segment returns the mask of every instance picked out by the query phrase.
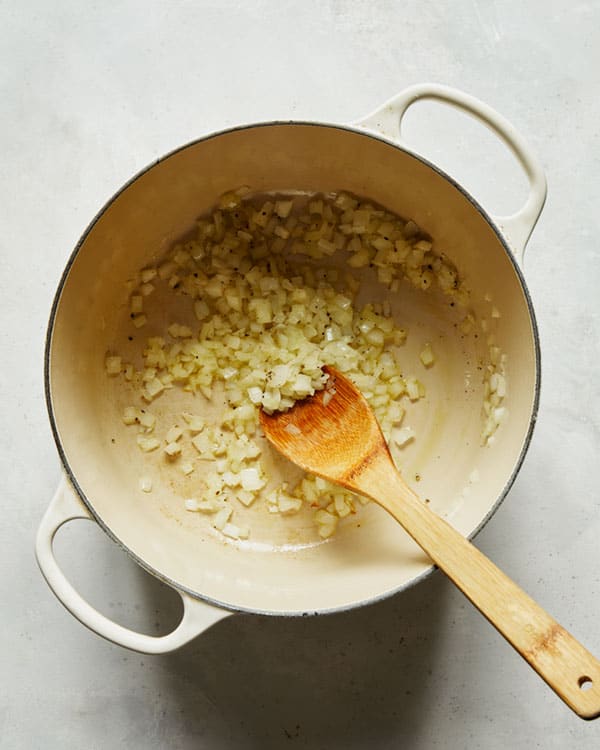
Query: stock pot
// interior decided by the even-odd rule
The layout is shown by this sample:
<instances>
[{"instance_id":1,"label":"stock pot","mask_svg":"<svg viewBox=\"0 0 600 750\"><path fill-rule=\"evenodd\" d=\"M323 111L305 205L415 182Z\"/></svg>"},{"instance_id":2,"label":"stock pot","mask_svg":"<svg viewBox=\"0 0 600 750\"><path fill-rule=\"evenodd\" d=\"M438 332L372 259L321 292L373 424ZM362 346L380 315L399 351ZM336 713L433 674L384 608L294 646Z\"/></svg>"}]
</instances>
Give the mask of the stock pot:
<instances>
[{"instance_id":1,"label":"stock pot","mask_svg":"<svg viewBox=\"0 0 600 750\"><path fill-rule=\"evenodd\" d=\"M223 193L242 184L258 191L346 191L366 197L403 217L410 217L436 241L468 281L478 319L489 319L492 304L496 340L506 358L506 415L489 446L480 440L482 386L464 387L476 371L477 351L463 350L444 310L421 292L404 290L401 302L403 319L417 342L435 335L440 356L428 376L426 400L411 416L417 435L424 435L407 454L403 471L409 483L420 479L419 494L431 497L432 507L467 537L473 537L491 516L508 491L525 456L537 413L540 378L540 352L534 313L521 268L524 248L545 202L546 184L541 166L513 126L481 101L446 86L424 83L401 92L368 117L354 123L274 122L246 125L209 135L175 150L131 179L93 218L67 263L51 309L45 356L45 385L49 417L65 475L39 527L35 550L42 573L58 598L84 625L117 644L143 652L158 653L176 649L220 619L237 612L283 615L317 614L353 608L399 592L419 581L432 570L432 563L378 506L365 507L363 522L349 527L327 542L301 545L236 545L202 532L182 507L182 502L165 479L152 501L136 488L142 459L136 447L129 448L120 437L118 398L107 382L103 366L105 353L121 334L127 301L123 282L162 253ZM141 566L177 590L184 602L182 621L174 631L162 638L141 634L118 625L91 607L73 588L58 566L51 545L60 526L77 517L93 520ZM457 181L401 143L399 126L408 107L423 98L444 101L476 117L508 145L524 169L530 184L523 208L510 217L491 217Z\"/></svg>"}]
</instances>

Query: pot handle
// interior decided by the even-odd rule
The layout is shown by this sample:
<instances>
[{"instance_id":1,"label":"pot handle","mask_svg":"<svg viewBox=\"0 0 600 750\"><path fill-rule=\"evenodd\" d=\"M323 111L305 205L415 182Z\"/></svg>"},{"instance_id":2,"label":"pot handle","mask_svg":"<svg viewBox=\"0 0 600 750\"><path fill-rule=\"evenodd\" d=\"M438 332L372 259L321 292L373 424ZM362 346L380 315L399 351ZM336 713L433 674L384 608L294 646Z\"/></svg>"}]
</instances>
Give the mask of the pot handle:
<instances>
[{"instance_id":1,"label":"pot handle","mask_svg":"<svg viewBox=\"0 0 600 750\"><path fill-rule=\"evenodd\" d=\"M442 84L426 83L409 87L385 103L373 113L352 125L376 132L393 141L403 143L401 137L401 124L404 116L411 105L420 100L433 99L447 103L474 116L491 129L508 146L523 168L529 181L529 194L523 207L511 216L492 217L508 241L518 261L522 265L526 245L544 206L547 190L546 178L540 162L515 128L503 117L488 105L472 96Z\"/></svg>"},{"instance_id":2,"label":"pot handle","mask_svg":"<svg viewBox=\"0 0 600 750\"><path fill-rule=\"evenodd\" d=\"M183 601L183 616L177 627L169 634L158 637L136 632L114 622L91 606L74 588L66 578L57 564L53 549L53 540L58 529L66 522L77 519L95 520L64 475L60 484L39 526L35 548L37 561L43 575L51 589L66 609L84 625L99 635L116 644L142 653L156 654L174 651L193 639L216 622L233 613L196 599L185 593L176 589Z\"/></svg>"}]
</instances>

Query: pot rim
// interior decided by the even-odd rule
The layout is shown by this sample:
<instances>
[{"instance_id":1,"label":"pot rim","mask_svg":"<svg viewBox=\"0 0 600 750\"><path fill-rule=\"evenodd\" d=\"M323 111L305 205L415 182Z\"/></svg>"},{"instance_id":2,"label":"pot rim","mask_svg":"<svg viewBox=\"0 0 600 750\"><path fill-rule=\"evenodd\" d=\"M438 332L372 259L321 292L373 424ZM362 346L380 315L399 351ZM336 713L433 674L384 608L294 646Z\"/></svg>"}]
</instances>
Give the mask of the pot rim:
<instances>
[{"instance_id":1,"label":"pot rim","mask_svg":"<svg viewBox=\"0 0 600 750\"><path fill-rule=\"evenodd\" d=\"M389 138L354 125L300 120L272 120L235 126L201 136L173 149L148 164L132 176L105 202L86 227L70 255L60 278L53 300L47 326L44 350L44 391L47 410L53 436L64 471L77 494L101 529L139 565L145 570L175 590L184 592L194 598L228 611L249 614L290 617L341 613L382 601L411 588L431 575L438 568L433 564L419 575L398 587L356 603L304 612L264 610L225 603L181 585L150 565L124 544L104 522L78 483L62 445L54 413L50 383L50 365L52 338L59 303L71 269L84 243L96 224L121 194L140 178L156 166L188 148L227 134L264 127L283 126L301 126L322 127L352 132L384 143L405 153L431 169L451 184L475 209L492 229L511 263L524 295L532 328L534 347L535 381L532 407L528 427L518 459L502 490L478 526L466 537L472 541L487 524L503 502L513 485L523 463L530 445L538 414L541 388L541 352L538 326L530 293L522 271L506 239L491 216L460 183L431 161Z\"/></svg>"}]
</instances>

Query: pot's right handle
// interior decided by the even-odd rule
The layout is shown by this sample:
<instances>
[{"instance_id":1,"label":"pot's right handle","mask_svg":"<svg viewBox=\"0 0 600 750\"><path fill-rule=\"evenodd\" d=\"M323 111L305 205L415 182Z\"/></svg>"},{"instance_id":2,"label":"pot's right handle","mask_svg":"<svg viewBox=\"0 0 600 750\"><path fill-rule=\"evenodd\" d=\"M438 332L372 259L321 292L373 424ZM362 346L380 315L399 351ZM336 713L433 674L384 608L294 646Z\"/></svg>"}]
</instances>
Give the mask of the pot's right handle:
<instances>
[{"instance_id":1,"label":"pot's right handle","mask_svg":"<svg viewBox=\"0 0 600 750\"><path fill-rule=\"evenodd\" d=\"M493 218L507 239L518 261L522 264L525 247L544 206L547 190L546 178L541 164L517 130L503 117L488 105L472 96L453 88L439 84L427 83L412 86L395 96L366 118L352 124L358 127L374 131L396 142L401 141L401 122L408 108L417 101L431 99L448 103L474 116L495 132L514 154L524 170L529 181L529 194L523 207L513 215Z\"/></svg>"},{"instance_id":2,"label":"pot's right handle","mask_svg":"<svg viewBox=\"0 0 600 750\"><path fill-rule=\"evenodd\" d=\"M99 635L116 644L140 652L150 654L167 653L179 648L197 636L213 624L232 613L194 598L176 588L183 601L183 615L179 624L171 633L158 637L136 632L118 624L96 610L80 595L66 578L59 567L53 552L53 540L56 533L63 524L74 519L94 520L89 511L83 504L67 479L64 476L41 522L36 539L36 557L43 575L51 589L66 609L84 625Z\"/></svg>"}]
</instances>

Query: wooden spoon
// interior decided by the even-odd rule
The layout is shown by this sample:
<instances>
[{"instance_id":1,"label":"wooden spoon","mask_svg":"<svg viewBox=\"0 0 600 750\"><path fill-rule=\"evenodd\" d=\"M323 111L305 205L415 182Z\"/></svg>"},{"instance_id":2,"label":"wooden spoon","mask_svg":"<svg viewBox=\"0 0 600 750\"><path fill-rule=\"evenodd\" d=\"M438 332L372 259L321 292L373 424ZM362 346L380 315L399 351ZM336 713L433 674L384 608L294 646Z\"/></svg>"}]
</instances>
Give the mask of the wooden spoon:
<instances>
[{"instance_id":1,"label":"wooden spoon","mask_svg":"<svg viewBox=\"0 0 600 750\"><path fill-rule=\"evenodd\" d=\"M366 400L352 382L331 367L325 367L333 387L297 403L290 411L271 415L261 412L260 421L267 438L282 454L307 471L371 498L391 514L418 544L575 713L586 720L600 716L600 662L462 535L430 509L406 484L395 467L379 425Z\"/></svg>"}]
</instances>

